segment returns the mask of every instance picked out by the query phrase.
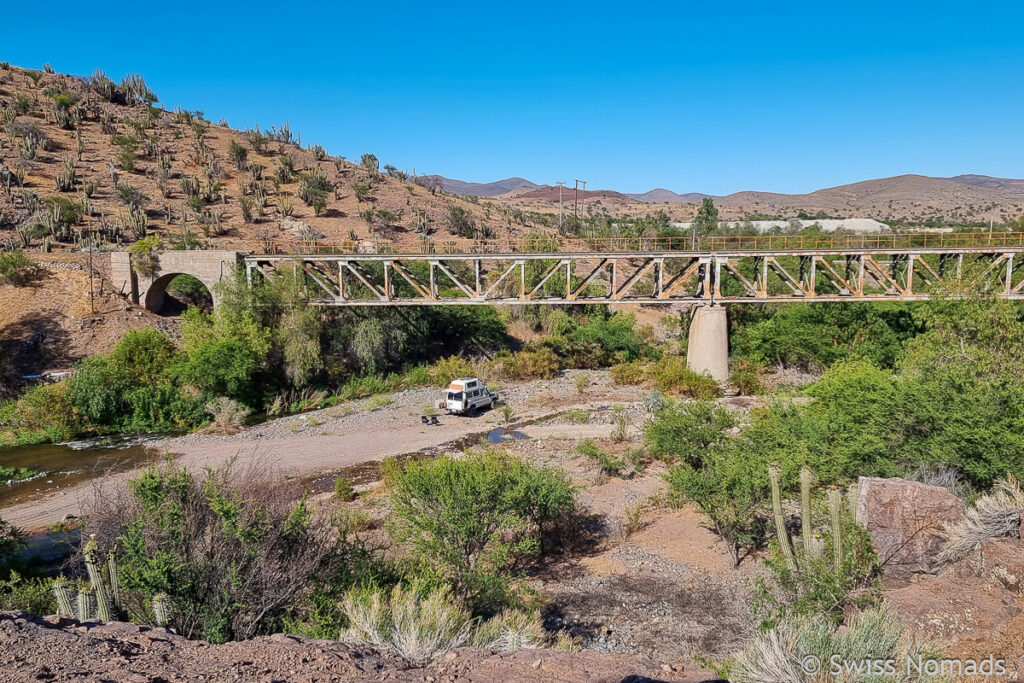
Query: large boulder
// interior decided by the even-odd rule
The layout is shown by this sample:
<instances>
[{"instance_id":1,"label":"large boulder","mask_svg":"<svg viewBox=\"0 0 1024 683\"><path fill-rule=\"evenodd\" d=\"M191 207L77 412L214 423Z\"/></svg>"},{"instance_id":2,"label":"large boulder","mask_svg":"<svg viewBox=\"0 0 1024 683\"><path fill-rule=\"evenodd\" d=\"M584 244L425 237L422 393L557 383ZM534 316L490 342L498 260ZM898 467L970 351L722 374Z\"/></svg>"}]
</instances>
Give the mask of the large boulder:
<instances>
[{"instance_id":1,"label":"large boulder","mask_svg":"<svg viewBox=\"0 0 1024 683\"><path fill-rule=\"evenodd\" d=\"M932 572L932 559L945 542L945 525L961 520L964 515L964 504L945 488L897 478L890 479L861 477L858 482L857 521L866 528L883 567L884 577L888 585L899 585L909 582L915 574Z\"/></svg>"}]
</instances>

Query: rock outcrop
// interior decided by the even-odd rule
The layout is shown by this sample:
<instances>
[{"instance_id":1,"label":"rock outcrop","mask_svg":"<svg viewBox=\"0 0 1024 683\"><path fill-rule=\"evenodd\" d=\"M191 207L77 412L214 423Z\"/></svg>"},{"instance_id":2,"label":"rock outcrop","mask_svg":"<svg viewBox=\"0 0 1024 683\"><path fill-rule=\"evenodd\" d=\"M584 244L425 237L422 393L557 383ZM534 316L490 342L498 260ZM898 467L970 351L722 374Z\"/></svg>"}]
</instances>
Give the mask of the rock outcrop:
<instances>
[{"instance_id":1,"label":"rock outcrop","mask_svg":"<svg viewBox=\"0 0 1024 683\"><path fill-rule=\"evenodd\" d=\"M914 574L932 572L932 559L945 541L944 526L962 519L964 514L963 503L945 488L897 478L887 479L861 477L858 483L857 521L867 529L882 565L887 585L897 585L908 582Z\"/></svg>"}]
</instances>

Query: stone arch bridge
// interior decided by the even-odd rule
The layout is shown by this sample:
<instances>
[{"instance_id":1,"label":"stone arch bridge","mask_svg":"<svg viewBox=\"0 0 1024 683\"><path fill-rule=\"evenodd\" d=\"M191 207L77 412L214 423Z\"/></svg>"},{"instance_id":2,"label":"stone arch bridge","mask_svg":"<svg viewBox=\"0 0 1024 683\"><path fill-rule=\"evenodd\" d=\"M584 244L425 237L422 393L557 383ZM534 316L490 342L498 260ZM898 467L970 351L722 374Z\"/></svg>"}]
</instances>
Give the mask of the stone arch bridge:
<instances>
[{"instance_id":1,"label":"stone arch bridge","mask_svg":"<svg viewBox=\"0 0 1024 683\"><path fill-rule=\"evenodd\" d=\"M219 305L219 296L215 288L217 283L231 276L243 260L246 252L201 250L168 250L156 252L157 270L151 277L138 274L132 267L129 252L112 252L111 257L111 278L115 287L129 296L132 302L140 305L152 312L159 312L163 306L167 287L176 276L182 274L193 276L209 290L215 306Z\"/></svg>"}]
</instances>

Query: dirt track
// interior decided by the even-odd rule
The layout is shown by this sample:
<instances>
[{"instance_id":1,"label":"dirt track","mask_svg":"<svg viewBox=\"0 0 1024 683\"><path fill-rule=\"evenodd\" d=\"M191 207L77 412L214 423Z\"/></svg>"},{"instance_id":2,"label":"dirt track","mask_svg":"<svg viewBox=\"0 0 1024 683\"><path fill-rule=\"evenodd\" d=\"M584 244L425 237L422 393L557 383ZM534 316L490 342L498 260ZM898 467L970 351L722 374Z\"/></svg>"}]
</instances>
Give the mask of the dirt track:
<instances>
[{"instance_id":1,"label":"dirt track","mask_svg":"<svg viewBox=\"0 0 1024 683\"><path fill-rule=\"evenodd\" d=\"M178 438L155 441L150 445L174 455L176 461L190 468L215 467L236 456L240 462L259 458L293 476L308 476L349 466L429 449L459 448L504 425L501 407L474 418L439 415L440 426L425 426L420 419L425 407L438 400L438 389L418 389L391 395L391 404L371 410L373 398L264 423L232 436L194 434ZM639 399L644 389L610 386L605 371L583 371L591 377L591 385L581 396L572 381L577 371L549 381L526 382L502 387L501 396L509 405L515 423L526 422L576 407L596 408ZM63 491L0 509L0 517L29 531L39 531L69 515L80 515L84 505L98 492L135 474L138 470L108 475ZM603 435L610 428L606 425L576 425L559 427L559 431L578 438ZM548 426L524 427L527 436L547 436Z\"/></svg>"}]
</instances>

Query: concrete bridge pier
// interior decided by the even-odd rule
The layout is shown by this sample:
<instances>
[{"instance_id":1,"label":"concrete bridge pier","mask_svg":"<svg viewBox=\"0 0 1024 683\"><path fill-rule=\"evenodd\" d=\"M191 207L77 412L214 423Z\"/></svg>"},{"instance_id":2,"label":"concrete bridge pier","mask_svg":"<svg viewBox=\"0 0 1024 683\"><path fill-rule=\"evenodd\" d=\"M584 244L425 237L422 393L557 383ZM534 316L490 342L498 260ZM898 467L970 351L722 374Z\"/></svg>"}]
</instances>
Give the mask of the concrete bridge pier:
<instances>
[{"instance_id":1,"label":"concrete bridge pier","mask_svg":"<svg viewBox=\"0 0 1024 683\"><path fill-rule=\"evenodd\" d=\"M706 373L719 382L725 382L729 379L728 326L726 307L718 304L697 306L691 309L691 320L689 330L687 354L687 365L693 372Z\"/></svg>"}]
</instances>

